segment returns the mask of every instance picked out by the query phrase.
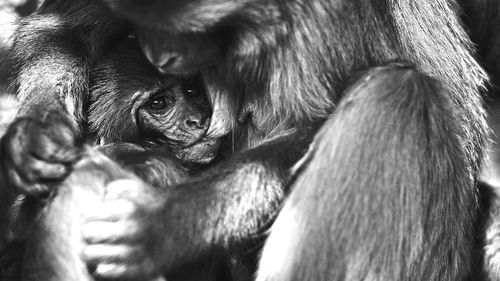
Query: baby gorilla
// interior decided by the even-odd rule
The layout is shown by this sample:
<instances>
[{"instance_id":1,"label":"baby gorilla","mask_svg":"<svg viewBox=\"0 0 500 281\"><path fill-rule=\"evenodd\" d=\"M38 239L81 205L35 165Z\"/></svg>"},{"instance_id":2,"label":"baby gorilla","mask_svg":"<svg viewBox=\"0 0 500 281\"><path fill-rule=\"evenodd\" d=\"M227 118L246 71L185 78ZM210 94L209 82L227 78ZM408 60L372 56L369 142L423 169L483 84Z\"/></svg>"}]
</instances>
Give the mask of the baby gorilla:
<instances>
[{"instance_id":1,"label":"baby gorilla","mask_svg":"<svg viewBox=\"0 0 500 281\"><path fill-rule=\"evenodd\" d=\"M220 139L209 139L205 137L210 124L211 106L208 100L200 76L186 77L163 76L145 59L135 39L127 39L118 43L102 62L92 70L92 83L90 103L88 110L89 130L91 136L97 140L99 144L119 143L123 142L136 143L147 149L168 150L185 165L191 166L210 163L216 156L220 143Z\"/></svg>"},{"instance_id":2,"label":"baby gorilla","mask_svg":"<svg viewBox=\"0 0 500 281\"><path fill-rule=\"evenodd\" d=\"M199 76L186 77L164 76L158 73L143 56L138 44L133 38L119 42L91 72L92 85L90 99L86 109L88 120L88 132L84 132L88 143L97 142L101 151L152 186L163 187L178 184L185 181L190 175L214 161L222 139L205 138L210 124L212 109ZM8 224L9 231L15 242L9 244L5 250L0 253L0 280L39 280L40 275L52 280L67 280L67 277L56 279L69 271L62 270L69 259L78 264L78 258L70 256L58 261L53 256L63 252L74 253L63 246L61 251L58 245L65 240L64 236L80 237L76 234L70 235L61 230L76 219L70 215L64 224L60 212L67 212L70 205L58 190L58 199L47 206L35 199L20 196L16 202L23 202L9 209L10 217L15 219ZM90 176L93 164L86 168L76 168L74 177L78 183L97 178L100 173ZM37 258L32 259L24 253L26 248L50 258L41 260ZM119 166L103 159L113 171L122 171ZM86 275L71 280L91 279L84 271L73 273ZM47 218L46 214L51 214L58 219ZM201 273L201 280L206 280ZM46 265L43 260L49 260Z\"/></svg>"}]
</instances>

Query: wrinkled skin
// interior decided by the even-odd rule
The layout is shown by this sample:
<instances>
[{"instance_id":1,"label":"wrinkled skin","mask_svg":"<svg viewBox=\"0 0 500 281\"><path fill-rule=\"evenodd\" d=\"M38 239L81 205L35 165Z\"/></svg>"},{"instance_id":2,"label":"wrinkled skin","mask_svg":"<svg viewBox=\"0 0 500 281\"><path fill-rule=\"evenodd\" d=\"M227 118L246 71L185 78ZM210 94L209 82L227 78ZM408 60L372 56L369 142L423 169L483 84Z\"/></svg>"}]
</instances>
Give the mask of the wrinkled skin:
<instances>
[{"instance_id":1,"label":"wrinkled skin","mask_svg":"<svg viewBox=\"0 0 500 281\"><path fill-rule=\"evenodd\" d=\"M57 108L71 122L80 123L82 98L89 85L87 71L114 39L130 32L123 20L135 27L145 56L162 72L178 75L201 73L205 86L214 109L208 135L236 126L235 153L188 182L158 189L154 197L162 204L157 208L148 208L148 200L140 201L141 181L126 182L132 196L124 194L109 202L124 200L134 206L117 220L106 214L88 218L83 228L91 230L102 224L110 227L99 232L85 231L85 260L93 265L92 273L101 277L153 277L160 271L169 279L171 274L215 253L229 253L247 243L268 233L256 280L474 280L474 228L479 206L476 186L487 130L480 94L486 77L471 54L471 44L459 21L452 0L393 1L257 0L150 0L108 0L103 3L97 0L79 1L49 0L37 16L26 20L15 46L16 56L21 63L18 81L23 115L36 115L36 108ZM113 226L122 227L124 222L149 232L113 231ZM145 254L136 258L129 249ZM13 135L6 135L7 144Z\"/></svg>"}]
</instances>

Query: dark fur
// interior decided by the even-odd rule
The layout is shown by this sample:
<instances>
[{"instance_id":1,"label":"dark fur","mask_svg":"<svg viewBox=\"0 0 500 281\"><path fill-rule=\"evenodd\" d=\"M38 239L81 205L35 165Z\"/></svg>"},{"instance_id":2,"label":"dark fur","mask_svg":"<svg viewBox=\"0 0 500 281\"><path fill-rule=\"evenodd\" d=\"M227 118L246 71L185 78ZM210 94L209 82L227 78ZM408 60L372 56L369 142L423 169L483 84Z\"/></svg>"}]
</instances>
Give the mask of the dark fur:
<instances>
[{"instance_id":1,"label":"dark fur","mask_svg":"<svg viewBox=\"0 0 500 281\"><path fill-rule=\"evenodd\" d=\"M239 120L247 120L243 139L236 142L243 150L198 178L171 188L158 190L157 198L165 200L152 217L141 217L141 221L161 225L164 233L150 233L156 247L151 254L162 272L169 273L202 257L221 250L228 251L262 233L274 218L278 217L264 248L257 280L473 280L474 230L478 209L477 177L487 130L479 92L486 76L470 54L470 42L459 22L455 1L442 0L414 1L301 1L214 1L204 0L166 1L107 0L114 12L134 21L139 31L146 56L163 71L177 73L201 71L207 83L220 91L229 117L237 110ZM18 81L24 114L36 114L35 107L58 98L59 90L72 99L74 108L79 108L78 92L89 85L83 78L89 63L99 59L95 46L103 47L117 23L97 1L54 1L48 1L41 14L27 21L27 27L55 11L60 17L50 33L45 25L36 30L23 27L16 43L18 59L22 62ZM372 68L394 60L405 60L414 65ZM315 134L317 122L325 122L306 156L298 163ZM73 48L82 38L90 48L83 50ZM61 81L72 81L75 87L60 89ZM92 257L93 262L107 260L107 253ZM15 181L31 193L30 182ZM84 22L92 15L94 26L89 28ZM47 98L37 98L40 91L51 93ZM296 180L290 190L292 165ZM78 117L78 110L68 110L69 116ZM39 79L39 73L48 74L51 79ZM359 71L369 71L356 81ZM22 153L25 147L10 154ZM26 138L38 134L33 131Z\"/></svg>"},{"instance_id":2,"label":"dark fur","mask_svg":"<svg viewBox=\"0 0 500 281\"><path fill-rule=\"evenodd\" d=\"M91 73L92 86L90 96L90 103L87 111L90 136L97 139L100 144L124 142L136 143L148 147L170 151L174 156L187 165L203 165L210 164L217 154L222 138L207 138L206 134L209 127L212 110L201 81L196 77L178 77L170 75L161 75L149 63L141 52L137 40L132 38L119 41L94 68ZM156 111L150 107L151 100L160 100L167 97L171 103L162 110ZM192 93L186 93L188 87Z\"/></svg>"},{"instance_id":3,"label":"dark fur","mask_svg":"<svg viewBox=\"0 0 500 281\"><path fill-rule=\"evenodd\" d=\"M215 47L222 45L224 57L211 56L217 61L221 87L228 87L228 92L241 93L245 98L258 104L252 114L258 132L272 133L327 116L335 103L346 104L346 109L334 114L324 126L309 155L308 166L298 177L289 200L280 214L265 248L258 280L462 280L472 278L473 230L477 207L477 194L474 189L486 133L483 112L478 94L484 74L469 54L468 40L453 10L457 6L451 1L420 1L416 2L360 1L295 1L289 2L269 1L264 4L254 1L229 2L219 1L219 7L207 1L184 1L182 5L169 1L154 1L147 7L134 0L110 1L113 9L147 28L163 29L159 31L143 30L145 54L165 72L189 72L197 62L204 65L207 59L180 47L188 43L176 43L194 32L206 34L225 34L227 39ZM343 90L356 72L393 59L404 59L413 62L418 70L428 74L439 83L428 81L413 70L379 75L382 82L367 86L371 91L353 90L354 98L350 101L349 94L341 99ZM190 63L161 67L168 56ZM402 86L391 89L388 85L402 80ZM388 97L379 100L367 95ZM199 46L209 45L213 41L207 40ZM284 262L275 268L275 260Z\"/></svg>"},{"instance_id":4,"label":"dark fur","mask_svg":"<svg viewBox=\"0 0 500 281\"><path fill-rule=\"evenodd\" d=\"M4 209L0 218L1 230L14 229L22 231L13 237L12 231L3 231L6 237L0 240L0 265L0 279L17 280L35 280L39 278L50 280L74 280L91 279L79 262L69 249L81 236L71 228L79 228L79 222L72 218L77 215L74 210L88 203L81 203L77 206L73 206L78 198L80 192L92 193L96 190L85 191L86 181L109 178L117 179L126 172L118 163L152 186L172 186L188 179L188 171L195 167L198 172L201 164L210 164L206 160L198 162L202 153L215 155L220 141L201 139L208 128L208 123L195 132L196 128L183 128L185 138L178 139L176 144L186 148L177 150L168 143L160 146L151 144L144 148L137 145L124 143L129 142L145 145L144 124L149 119L147 102L158 91L181 91L173 87L180 87L186 78L159 75L153 67L143 57L136 40L126 39L112 49L102 62L92 71L92 85L88 115L90 127L90 138L96 137L102 140L99 149L117 163L112 163L96 152L89 153L94 157L85 156L87 164L78 164L70 179L57 188L56 195L52 194L50 199L42 204L33 206L31 198L18 197L16 206ZM189 118L191 113L205 115L211 113L207 98L201 95L186 98L184 102L177 100L175 105L159 117L165 126L174 126L170 131L163 127L153 128L167 139L174 139L179 130L184 118ZM221 263L220 258L213 257L212 262L196 263L197 271L187 273L177 273L173 280L208 280L226 278L231 274L242 274L247 270L243 264L234 264L229 267ZM7 207L13 200L14 192L1 193L1 207ZM168 92L164 95L179 97L182 93ZM175 109L179 114L171 116L167 113ZM76 185L74 192L67 192L68 187ZM31 214L37 213L40 208L41 213L34 218ZM95 173L100 166L105 172ZM25 224L34 225L34 228L28 228ZM58 214L68 214L57 219ZM27 218L23 219L18 218L19 214ZM168 116L176 120L165 120ZM210 117L203 117L209 123ZM6 250L4 242L9 241ZM59 223L51 224L56 219Z\"/></svg>"},{"instance_id":5,"label":"dark fur","mask_svg":"<svg viewBox=\"0 0 500 281\"><path fill-rule=\"evenodd\" d=\"M487 93L488 105L487 103L488 120L492 129L492 138L487 149L487 153L481 179L493 185L481 184L482 198L488 204L482 204L482 208L481 212L483 225L478 229L480 239L479 247L484 250L484 259L477 260L484 263L483 269L490 281L500 280L500 259L498 254L500 246L498 238L500 233L498 223L500 221L498 180L500 173L500 142L498 142L500 118L500 97L499 93L500 79L500 2L492 0L461 0L464 22L473 42L476 44L477 50L476 56L491 78L487 89Z\"/></svg>"},{"instance_id":6,"label":"dark fur","mask_svg":"<svg viewBox=\"0 0 500 281\"><path fill-rule=\"evenodd\" d=\"M473 258L473 224L476 215L477 193L452 190L463 183L459 180L466 172L465 167L454 162L458 155L465 157L458 143L451 144L450 136L458 135L457 118L450 113L451 102L440 95L444 89L438 82L410 68L382 68L372 70L348 91L313 143L310 162L294 184L295 188L272 228L264 250L258 280L469 280L478 280L470 274ZM379 177L371 178L358 177L360 171L379 171ZM311 254L307 249L321 249L325 245L330 245L322 255ZM328 203L310 207L315 198L329 198ZM331 158L315 158L314 155L330 155ZM279 266L270 266L273 260L280 260ZM375 194L365 189L380 187ZM418 186L435 187L423 191ZM448 227L434 225L440 221ZM390 207L399 211L385 212ZM370 151L359 149L370 146ZM446 141L449 146L439 146ZM311 223L311 218L316 218L316 223ZM352 202L338 209L345 202ZM321 175L332 175L327 179Z\"/></svg>"}]
</instances>

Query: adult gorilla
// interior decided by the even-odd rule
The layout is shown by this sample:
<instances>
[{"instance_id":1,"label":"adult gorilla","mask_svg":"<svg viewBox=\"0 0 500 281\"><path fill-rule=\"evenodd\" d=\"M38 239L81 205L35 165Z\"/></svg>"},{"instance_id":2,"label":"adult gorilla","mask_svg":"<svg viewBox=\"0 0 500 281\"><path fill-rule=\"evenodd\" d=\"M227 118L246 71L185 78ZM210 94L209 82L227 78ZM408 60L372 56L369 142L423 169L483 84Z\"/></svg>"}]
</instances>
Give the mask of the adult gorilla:
<instances>
[{"instance_id":1,"label":"adult gorilla","mask_svg":"<svg viewBox=\"0 0 500 281\"><path fill-rule=\"evenodd\" d=\"M86 241L85 258L101 277L144 277L173 271L212 251L228 249L261 233L277 215L264 248L256 280L473 280L474 226L478 208L477 177L487 128L478 90L483 86L484 74L470 54L469 41L458 21L455 1L447 0L295 0L289 1L229 0L150 0L106 0L111 10L136 25L144 53L162 72L182 74L200 71L210 89L218 89L221 110L215 112L212 132L220 130L224 132L238 119L247 129L238 145L241 151L200 178L188 183L165 189L150 189L137 180L119 181L109 185L114 190L121 184L126 192L116 192L114 207L128 201L121 215L102 212L90 216L83 228ZM11 183L34 196L47 191L44 180L61 178L66 174L73 158L59 151L71 151L74 141L51 136L50 132L62 124L43 122L47 109L59 112L78 122L80 105L88 85L86 71L115 37L127 32L99 1L48 0L39 14L26 21L16 42L17 57L21 63L18 81L24 119L16 121L3 141L4 163ZM314 139L306 156L301 158L313 135ZM386 65L391 61L407 61L411 63ZM54 155L54 145L61 149ZM237 113L228 123L223 121Z\"/></svg>"}]
</instances>

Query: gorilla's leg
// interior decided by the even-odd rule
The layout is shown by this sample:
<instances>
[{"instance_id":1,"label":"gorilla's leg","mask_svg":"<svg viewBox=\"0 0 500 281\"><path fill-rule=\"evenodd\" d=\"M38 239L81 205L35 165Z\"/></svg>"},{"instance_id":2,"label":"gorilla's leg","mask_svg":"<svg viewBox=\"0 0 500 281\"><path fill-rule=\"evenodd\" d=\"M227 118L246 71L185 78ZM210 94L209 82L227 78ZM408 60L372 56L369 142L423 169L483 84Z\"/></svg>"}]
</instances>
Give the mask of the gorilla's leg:
<instances>
[{"instance_id":1,"label":"gorilla's leg","mask_svg":"<svg viewBox=\"0 0 500 281\"><path fill-rule=\"evenodd\" d=\"M470 270L474 242L473 227L477 209L477 189L468 185L467 170L471 167L458 140L457 118L451 110L450 95L434 80L420 73L412 67L396 65L376 68L363 77L348 91L331 118L325 124L313 143L302 170L295 183L290 196L273 227L264 249L257 280L380 280L454 280Z\"/></svg>"}]
</instances>

